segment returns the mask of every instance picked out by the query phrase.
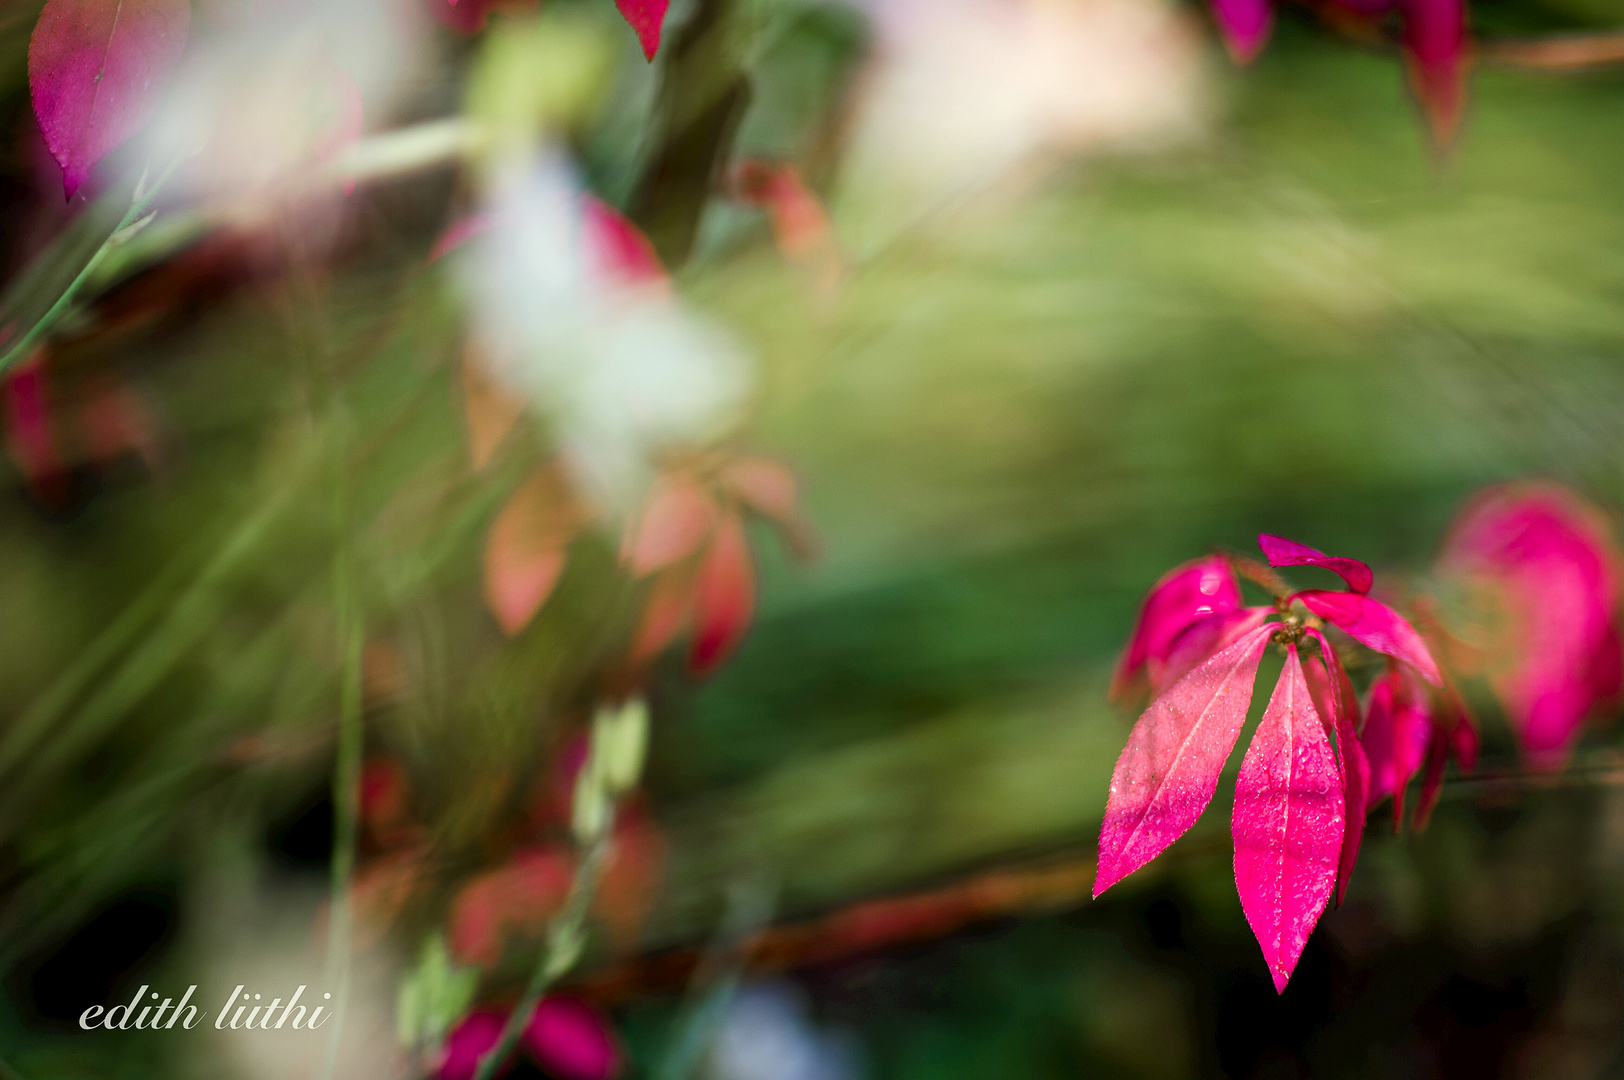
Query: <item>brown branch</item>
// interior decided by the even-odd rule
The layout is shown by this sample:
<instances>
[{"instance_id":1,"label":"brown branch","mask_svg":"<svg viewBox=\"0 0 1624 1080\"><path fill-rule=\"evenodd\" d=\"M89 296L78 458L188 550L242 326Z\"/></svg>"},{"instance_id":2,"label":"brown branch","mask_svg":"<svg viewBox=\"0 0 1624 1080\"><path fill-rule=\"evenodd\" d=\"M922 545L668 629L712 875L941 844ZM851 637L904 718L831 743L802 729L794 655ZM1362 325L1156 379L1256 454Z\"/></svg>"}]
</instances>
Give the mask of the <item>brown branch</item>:
<instances>
[{"instance_id":1,"label":"brown branch","mask_svg":"<svg viewBox=\"0 0 1624 1080\"><path fill-rule=\"evenodd\" d=\"M1547 38L1479 43L1477 55L1482 61L1500 66L1547 71L1573 71L1601 67L1624 62L1624 33L1611 32L1592 35L1573 35Z\"/></svg>"}]
</instances>

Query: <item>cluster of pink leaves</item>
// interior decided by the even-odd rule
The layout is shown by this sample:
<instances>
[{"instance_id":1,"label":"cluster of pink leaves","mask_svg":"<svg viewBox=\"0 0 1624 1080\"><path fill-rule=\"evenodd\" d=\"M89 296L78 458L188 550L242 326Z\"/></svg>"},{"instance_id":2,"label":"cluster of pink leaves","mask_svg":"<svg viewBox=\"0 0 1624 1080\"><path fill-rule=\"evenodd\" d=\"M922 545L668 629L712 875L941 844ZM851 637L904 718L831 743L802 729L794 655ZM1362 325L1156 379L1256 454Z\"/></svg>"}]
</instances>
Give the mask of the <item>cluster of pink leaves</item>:
<instances>
[{"instance_id":1,"label":"cluster of pink leaves","mask_svg":"<svg viewBox=\"0 0 1624 1080\"><path fill-rule=\"evenodd\" d=\"M1259 544L1272 566L1314 565L1335 571L1350 586L1349 591L1307 590L1285 597L1277 607L1241 607L1241 589L1228 559L1218 555L1186 565L1165 576L1148 597L1116 678L1121 689L1145 669L1157 696L1136 724L1114 771L1102 830L1095 896L1149 861L1191 827L1214 796L1220 775L1245 722L1259 665L1271 639L1285 642L1286 664L1239 770L1233 818L1236 881L1245 914L1261 946L1277 988L1282 990L1339 879L1344 886L1356 860L1367 798L1369 764L1355 733L1359 705L1339 658L1321 631L1293 616L1270 623L1294 602L1361 643L1406 665L1432 684L1441 682L1436 664L1416 630L1392 608L1366 595L1374 580L1369 567L1355 560L1329 556L1293 541L1264 534ZM1304 661L1297 649L1302 639L1318 647Z\"/></svg>"},{"instance_id":2,"label":"cluster of pink leaves","mask_svg":"<svg viewBox=\"0 0 1624 1080\"><path fill-rule=\"evenodd\" d=\"M1346 18L1378 22L1397 16L1403 27L1402 46L1413 89L1429 119L1435 140L1445 144L1455 132L1463 111L1467 15L1466 0L1328 0ZM1229 51L1238 63L1248 63L1261 50L1272 29L1274 0L1211 0L1213 14Z\"/></svg>"},{"instance_id":3,"label":"cluster of pink leaves","mask_svg":"<svg viewBox=\"0 0 1624 1080\"><path fill-rule=\"evenodd\" d=\"M551 1075L563 1080L608 1080L620 1072L623 1056L610 1024L591 1006L573 997L551 996L541 1000L526 1027L520 1042L527 1053ZM481 1058L498 1043L508 1013L499 1009L481 1009L468 1014L451 1032L444 1045L437 1071L439 1080L472 1080Z\"/></svg>"},{"instance_id":4,"label":"cluster of pink leaves","mask_svg":"<svg viewBox=\"0 0 1624 1080\"><path fill-rule=\"evenodd\" d=\"M28 56L29 82L37 121L50 153L63 169L65 192L70 199L101 160L121 145L148 121L185 47L190 26L191 0L47 0L33 31ZM652 61L659 47L669 0L616 0L618 9L634 31L646 57ZM430 0L452 25L470 31L483 26L487 12L504 0Z\"/></svg>"},{"instance_id":5,"label":"cluster of pink leaves","mask_svg":"<svg viewBox=\"0 0 1624 1080\"><path fill-rule=\"evenodd\" d=\"M1239 770L1232 823L1235 878L1242 905L1278 988L1282 990L1333 892L1340 903L1356 861L1366 813L1390 797L1396 829L1403 819L1405 790L1417 773L1423 775L1411 826L1423 828L1437 800L1449 758L1469 772L1477 760L1478 734L1459 693L1413 625L1394 609L1368 595L1375 578L1365 563L1324 553L1278 536L1262 535L1258 542L1271 567L1317 566L1337 573L1349 589L1285 592L1272 607L1244 607L1233 560L1213 555L1181 566L1160 579L1147 598L1112 685L1117 697L1146 682L1154 699L1136 724L1114 770L1102 829L1095 896L1148 862L1191 827L1209 803L1245 721L1260 660L1271 640L1285 645L1286 664ZM1620 691L1621 655L1615 616L1620 563L1601 515L1561 488L1521 485L1493 489L1474 502L1457 520L1439 563L1439 575L1488 591L1504 616L1473 652L1437 625L1432 630L1462 654L1487 658L1484 671L1530 758L1540 765L1564 760L1584 719ZM1364 707L1323 627L1332 627L1386 658L1385 670L1372 682Z\"/></svg>"}]
</instances>

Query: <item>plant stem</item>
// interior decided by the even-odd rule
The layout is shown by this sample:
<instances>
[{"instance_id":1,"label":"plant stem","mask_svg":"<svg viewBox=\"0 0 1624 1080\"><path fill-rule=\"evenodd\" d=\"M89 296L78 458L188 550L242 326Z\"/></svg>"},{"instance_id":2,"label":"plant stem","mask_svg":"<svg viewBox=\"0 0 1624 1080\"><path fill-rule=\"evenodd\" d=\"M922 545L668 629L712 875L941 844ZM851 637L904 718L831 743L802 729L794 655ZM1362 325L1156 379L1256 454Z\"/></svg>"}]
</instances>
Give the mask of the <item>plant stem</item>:
<instances>
[{"instance_id":1,"label":"plant stem","mask_svg":"<svg viewBox=\"0 0 1624 1080\"><path fill-rule=\"evenodd\" d=\"M520 1000L510 1015L496 1044L481 1057L473 1080L491 1080L512 1052L547 989L574 964L580 952L579 943L589 908L597 889L610 848L613 813L611 809L610 819L586 850L563 907L549 924L546 942L536 967Z\"/></svg>"}]
</instances>

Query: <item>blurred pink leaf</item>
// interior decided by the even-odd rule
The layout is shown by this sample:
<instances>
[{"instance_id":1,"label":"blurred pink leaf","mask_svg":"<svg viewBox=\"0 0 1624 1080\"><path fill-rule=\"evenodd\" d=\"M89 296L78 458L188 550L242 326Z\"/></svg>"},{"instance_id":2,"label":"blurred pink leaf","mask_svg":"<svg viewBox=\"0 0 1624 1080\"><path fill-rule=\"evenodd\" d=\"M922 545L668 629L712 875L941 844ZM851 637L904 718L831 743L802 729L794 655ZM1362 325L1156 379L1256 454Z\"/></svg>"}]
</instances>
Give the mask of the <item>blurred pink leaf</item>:
<instances>
[{"instance_id":1,"label":"blurred pink leaf","mask_svg":"<svg viewBox=\"0 0 1624 1080\"><path fill-rule=\"evenodd\" d=\"M576 998L561 996L548 996L538 1004L522 1035L524 1047L549 1074L561 1080L609 1080L620 1072L622 1053L608 1020L588 1004Z\"/></svg>"},{"instance_id":2,"label":"blurred pink leaf","mask_svg":"<svg viewBox=\"0 0 1624 1080\"><path fill-rule=\"evenodd\" d=\"M1111 698L1120 698L1128 692L1136 676L1153 659L1166 659L1175 640L1196 621L1206 616L1235 611L1241 604L1240 588L1226 558L1220 555L1213 555L1186 563L1165 574L1151 589L1140 610L1136 623L1112 680Z\"/></svg>"},{"instance_id":3,"label":"blurred pink leaf","mask_svg":"<svg viewBox=\"0 0 1624 1080\"><path fill-rule=\"evenodd\" d=\"M1271 0L1211 0L1212 11L1224 42L1232 58L1238 63L1245 64L1253 60L1270 35L1273 13Z\"/></svg>"},{"instance_id":4,"label":"blurred pink leaf","mask_svg":"<svg viewBox=\"0 0 1624 1080\"><path fill-rule=\"evenodd\" d=\"M660 46L662 29L668 6L668 0L616 0L617 7L636 34L645 56L649 61L653 60Z\"/></svg>"},{"instance_id":5,"label":"blurred pink leaf","mask_svg":"<svg viewBox=\"0 0 1624 1080\"><path fill-rule=\"evenodd\" d=\"M694 581L692 567L675 566L658 574L644 602L644 608L630 651L630 658L636 665L652 659L667 647L686 627L691 616Z\"/></svg>"},{"instance_id":6,"label":"blurred pink leaf","mask_svg":"<svg viewBox=\"0 0 1624 1080\"><path fill-rule=\"evenodd\" d=\"M449 1033L442 1048L436 1072L438 1080L471 1080L477 1073L480 1058L498 1043L506 1021L506 1012L494 1009L483 1009L468 1013Z\"/></svg>"},{"instance_id":7,"label":"blurred pink leaf","mask_svg":"<svg viewBox=\"0 0 1624 1080\"><path fill-rule=\"evenodd\" d=\"M63 168L65 193L70 198L86 180L92 168L145 123L185 46L190 20L190 0L47 0L30 41L28 68L35 113L51 154Z\"/></svg>"},{"instance_id":8,"label":"blurred pink leaf","mask_svg":"<svg viewBox=\"0 0 1624 1080\"><path fill-rule=\"evenodd\" d=\"M589 255L595 262L598 269L611 279L622 285L660 284L666 282L667 274L652 244L644 233L619 211L594 196L583 196L584 238Z\"/></svg>"},{"instance_id":9,"label":"blurred pink leaf","mask_svg":"<svg viewBox=\"0 0 1624 1080\"><path fill-rule=\"evenodd\" d=\"M798 483L793 473L782 464L763 458L743 458L731 462L721 471L721 486L751 510L769 519L779 531L781 537L798 557L809 558L816 552L817 543L811 527L798 508Z\"/></svg>"},{"instance_id":10,"label":"blurred pink leaf","mask_svg":"<svg viewBox=\"0 0 1624 1080\"><path fill-rule=\"evenodd\" d=\"M690 669L699 674L712 672L737 646L753 616L755 601L754 571L742 520L737 512L723 513L708 551L698 569L693 595L694 637L689 662Z\"/></svg>"},{"instance_id":11,"label":"blurred pink leaf","mask_svg":"<svg viewBox=\"0 0 1624 1080\"><path fill-rule=\"evenodd\" d=\"M566 851L550 848L533 848L516 852L508 863L474 878L453 899L450 915L449 944L453 957L460 963L489 967L498 962L510 934L540 937L551 915L562 905L574 873L572 860Z\"/></svg>"},{"instance_id":12,"label":"blurred pink leaf","mask_svg":"<svg viewBox=\"0 0 1624 1080\"><path fill-rule=\"evenodd\" d=\"M1441 685L1441 675L1424 641L1407 620L1391 608L1367 596L1351 593L1311 590L1296 596L1311 612L1336 626L1364 645L1409 664L1434 686Z\"/></svg>"},{"instance_id":13,"label":"blurred pink leaf","mask_svg":"<svg viewBox=\"0 0 1624 1080\"><path fill-rule=\"evenodd\" d=\"M1356 559L1332 556L1292 540L1268 534L1259 534L1258 543L1270 566L1277 567L1304 565L1324 568L1339 574L1354 592L1365 595L1373 586L1373 573L1368 565Z\"/></svg>"},{"instance_id":14,"label":"blurred pink leaf","mask_svg":"<svg viewBox=\"0 0 1624 1080\"><path fill-rule=\"evenodd\" d=\"M1344 836L1343 792L1332 748L1314 708L1294 644L1289 646L1286 665L1238 773L1233 821L1235 879L1244 912L1262 949L1277 990L1282 992L1332 892Z\"/></svg>"},{"instance_id":15,"label":"blurred pink leaf","mask_svg":"<svg viewBox=\"0 0 1624 1080\"><path fill-rule=\"evenodd\" d=\"M1477 635L1483 645L1488 678L1524 750L1537 765L1554 766L1566 760L1582 723L1599 703L1619 693L1620 645L1615 620L1621 562L1604 516L1565 489L1549 484L1518 484L1489 489L1464 510L1454 524L1438 563L1439 574L1473 585L1498 608L1498 621Z\"/></svg>"},{"instance_id":16,"label":"blurred pink leaf","mask_svg":"<svg viewBox=\"0 0 1624 1080\"><path fill-rule=\"evenodd\" d=\"M1435 143L1444 147L1452 141L1464 112L1465 94L1466 18L1466 0L1400 0L1404 23L1403 40L1406 61L1412 85L1428 120Z\"/></svg>"},{"instance_id":17,"label":"blurred pink leaf","mask_svg":"<svg viewBox=\"0 0 1624 1080\"><path fill-rule=\"evenodd\" d=\"M1095 897L1163 851L1198 819L1213 796L1219 777L1245 719L1259 663L1274 627L1260 626L1196 668L1152 703L1136 723L1113 772L1100 838L1098 869L1093 891Z\"/></svg>"},{"instance_id":18,"label":"blurred pink leaf","mask_svg":"<svg viewBox=\"0 0 1624 1080\"><path fill-rule=\"evenodd\" d=\"M623 542L622 559L635 577L642 577L693 555L712 532L716 524L718 511L715 501L696 481L682 474L665 474L656 480L650 490L645 509Z\"/></svg>"}]
</instances>

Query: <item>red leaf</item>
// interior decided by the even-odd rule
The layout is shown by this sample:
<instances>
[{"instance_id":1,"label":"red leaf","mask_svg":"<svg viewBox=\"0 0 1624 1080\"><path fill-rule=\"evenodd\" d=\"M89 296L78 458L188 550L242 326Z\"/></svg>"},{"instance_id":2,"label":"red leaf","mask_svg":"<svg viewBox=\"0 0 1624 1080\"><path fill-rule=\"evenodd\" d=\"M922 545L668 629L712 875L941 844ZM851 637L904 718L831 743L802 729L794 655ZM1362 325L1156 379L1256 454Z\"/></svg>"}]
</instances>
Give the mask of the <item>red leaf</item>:
<instances>
[{"instance_id":1,"label":"red leaf","mask_svg":"<svg viewBox=\"0 0 1624 1080\"><path fill-rule=\"evenodd\" d=\"M1363 738L1371 769L1371 779L1366 808L1373 807L1389 796L1394 798L1394 824L1396 830L1402 821L1404 790L1423 760L1431 738L1432 724L1425 705L1405 683L1401 672L1395 669L1384 674L1372 686Z\"/></svg>"},{"instance_id":2,"label":"red leaf","mask_svg":"<svg viewBox=\"0 0 1624 1080\"><path fill-rule=\"evenodd\" d=\"M660 47L662 27L668 7L668 0L616 0L618 9L635 32L646 58L651 62Z\"/></svg>"},{"instance_id":3,"label":"red leaf","mask_svg":"<svg viewBox=\"0 0 1624 1080\"><path fill-rule=\"evenodd\" d=\"M52 155L63 168L65 194L71 198L98 162L120 145L147 120L184 47L190 20L190 0L48 0L33 31L29 52L29 78L36 118Z\"/></svg>"},{"instance_id":4,"label":"red leaf","mask_svg":"<svg viewBox=\"0 0 1624 1080\"><path fill-rule=\"evenodd\" d=\"M1233 822L1235 878L1243 909L1261 946L1278 993L1283 990L1314 927L1331 896L1344 837L1344 796L1333 751L1311 700L1295 645L1290 645L1284 669L1238 774Z\"/></svg>"},{"instance_id":5,"label":"red leaf","mask_svg":"<svg viewBox=\"0 0 1624 1080\"><path fill-rule=\"evenodd\" d=\"M689 557L696 551L711 532L717 520L717 508L713 499L693 480L685 476L668 474L656 480L650 491L646 506L634 529L629 531L623 544L622 557L634 577L641 577Z\"/></svg>"},{"instance_id":6,"label":"red leaf","mask_svg":"<svg viewBox=\"0 0 1624 1080\"><path fill-rule=\"evenodd\" d=\"M623 285L649 285L666 283L667 275L651 242L639 228L620 212L594 196L586 195L582 197L583 237L589 257L594 260L597 268L613 281Z\"/></svg>"},{"instance_id":7,"label":"red leaf","mask_svg":"<svg viewBox=\"0 0 1624 1080\"><path fill-rule=\"evenodd\" d=\"M1125 695L1133 684L1133 680L1152 658L1166 659L1175 640L1196 621L1206 616L1234 611L1241 605L1240 589L1227 560L1220 554L1186 563L1165 574L1151 589L1141 608L1136 623L1112 680L1111 696L1114 700Z\"/></svg>"},{"instance_id":8,"label":"red leaf","mask_svg":"<svg viewBox=\"0 0 1624 1080\"><path fill-rule=\"evenodd\" d=\"M699 675L713 671L735 648L751 621L755 602L754 571L741 517L736 513L726 513L722 517L695 580L694 605L695 632L689 662L690 669Z\"/></svg>"},{"instance_id":9,"label":"red leaf","mask_svg":"<svg viewBox=\"0 0 1624 1080\"><path fill-rule=\"evenodd\" d=\"M491 526L485 550L485 600L504 631L511 636L523 629L551 594L564 568L568 545L579 532L584 516L563 475L554 467L542 467L514 492Z\"/></svg>"},{"instance_id":10,"label":"red leaf","mask_svg":"<svg viewBox=\"0 0 1624 1080\"><path fill-rule=\"evenodd\" d=\"M458 963L492 966L499 960L509 935L541 936L552 914L563 904L575 871L568 852L551 848L537 848L518 851L507 864L474 878L454 897L449 918L449 947Z\"/></svg>"},{"instance_id":11,"label":"red leaf","mask_svg":"<svg viewBox=\"0 0 1624 1080\"><path fill-rule=\"evenodd\" d=\"M1410 623L1390 607L1368 597L1353 593L1310 590L1296 595L1310 611L1336 626L1366 646L1408 664L1435 686L1442 686L1441 675L1425 643Z\"/></svg>"},{"instance_id":12,"label":"red leaf","mask_svg":"<svg viewBox=\"0 0 1624 1080\"><path fill-rule=\"evenodd\" d=\"M1434 728L1429 731L1430 737L1426 752L1426 767L1420 792L1412 818L1411 829L1418 833L1426 828L1441 793L1441 785L1448 752L1448 743L1442 732Z\"/></svg>"},{"instance_id":13,"label":"red leaf","mask_svg":"<svg viewBox=\"0 0 1624 1080\"><path fill-rule=\"evenodd\" d=\"M1220 774L1243 725L1259 663L1274 627L1260 627L1198 666L1152 704L1138 720L1114 769L1100 837L1099 864L1093 891L1095 897L1163 851L1198 819L1212 798Z\"/></svg>"},{"instance_id":14,"label":"red leaf","mask_svg":"<svg viewBox=\"0 0 1624 1080\"><path fill-rule=\"evenodd\" d=\"M1325 568L1341 576L1351 589L1360 594L1368 594L1373 584L1373 573L1368 565L1356 559L1329 555L1295 541L1268 534L1259 534L1258 543L1271 567L1278 567L1304 565Z\"/></svg>"},{"instance_id":15,"label":"red leaf","mask_svg":"<svg viewBox=\"0 0 1624 1080\"><path fill-rule=\"evenodd\" d=\"M1464 111L1465 95L1466 0L1403 0L1400 5L1404 18L1404 51L1412 85L1430 124L1434 142L1444 147L1452 140Z\"/></svg>"}]
</instances>

